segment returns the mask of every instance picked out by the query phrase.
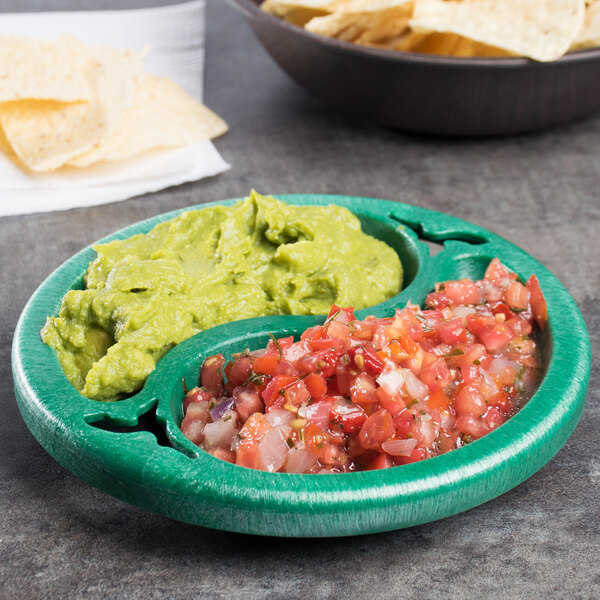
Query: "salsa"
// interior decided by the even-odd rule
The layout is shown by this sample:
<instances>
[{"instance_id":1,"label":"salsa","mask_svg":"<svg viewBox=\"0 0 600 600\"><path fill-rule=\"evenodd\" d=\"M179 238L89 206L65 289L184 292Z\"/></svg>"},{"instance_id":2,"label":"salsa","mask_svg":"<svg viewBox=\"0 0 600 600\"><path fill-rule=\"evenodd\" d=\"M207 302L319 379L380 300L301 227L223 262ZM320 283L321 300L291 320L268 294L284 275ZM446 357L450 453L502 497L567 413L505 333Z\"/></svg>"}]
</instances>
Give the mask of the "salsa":
<instances>
[{"instance_id":1,"label":"salsa","mask_svg":"<svg viewBox=\"0 0 600 600\"><path fill-rule=\"evenodd\" d=\"M410 303L391 317L356 319L352 308L333 306L325 322L304 331L297 342L291 337L277 339L272 336L265 349L237 353L228 364L221 353L207 358L201 367L200 386L186 392L183 404L182 431L191 441L214 456L245 467L274 472L301 473L339 473L386 468L423 460L461 447L499 427L531 397L539 378L539 353L532 335L535 328L544 329L547 321L546 304L535 274L524 284L495 257L479 282L466 279L438 283L427 297L424 309Z\"/></svg>"}]
</instances>

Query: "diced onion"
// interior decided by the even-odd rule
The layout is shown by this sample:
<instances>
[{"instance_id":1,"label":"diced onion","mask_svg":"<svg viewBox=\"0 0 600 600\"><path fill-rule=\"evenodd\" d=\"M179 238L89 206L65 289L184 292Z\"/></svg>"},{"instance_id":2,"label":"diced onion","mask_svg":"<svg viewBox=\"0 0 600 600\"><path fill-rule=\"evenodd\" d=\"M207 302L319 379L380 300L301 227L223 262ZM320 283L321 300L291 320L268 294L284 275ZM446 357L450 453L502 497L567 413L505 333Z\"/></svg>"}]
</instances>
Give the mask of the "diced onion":
<instances>
[{"instance_id":1,"label":"diced onion","mask_svg":"<svg viewBox=\"0 0 600 600\"><path fill-rule=\"evenodd\" d=\"M388 394L393 395L400 392L405 382L405 378L400 369L395 368L383 371L376 380L376 381Z\"/></svg>"},{"instance_id":2,"label":"diced onion","mask_svg":"<svg viewBox=\"0 0 600 600\"><path fill-rule=\"evenodd\" d=\"M489 398L495 395L500 391L495 381L486 370L480 367L480 373L486 385L487 389L483 389L486 397Z\"/></svg>"},{"instance_id":3,"label":"diced onion","mask_svg":"<svg viewBox=\"0 0 600 600\"><path fill-rule=\"evenodd\" d=\"M288 473L304 473L317 461L317 455L310 450L304 447L296 447L289 450L287 456L285 464L285 471Z\"/></svg>"},{"instance_id":4,"label":"diced onion","mask_svg":"<svg viewBox=\"0 0 600 600\"><path fill-rule=\"evenodd\" d=\"M265 433L260 442L258 448L258 453L261 469L266 471L273 472L277 471L284 465L288 452L289 448L282 433L278 427L274 427Z\"/></svg>"},{"instance_id":5,"label":"diced onion","mask_svg":"<svg viewBox=\"0 0 600 600\"><path fill-rule=\"evenodd\" d=\"M456 306L451 309L455 317L458 317L462 319L462 326L466 326L467 322L466 319L467 315L477 313L476 309L468 306Z\"/></svg>"},{"instance_id":6,"label":"diced onion","mask_svg":"<svg viewBox=\"0 0 600 600\"><path fill-rule=\"evenodd\" d=\"M448 412L444 411L442 414L441 427L448 431L454 428L456 423L456 417Z\"/></svg>"},{"instance_id":7,"label":"diced onion","mask_svg":"<svg viewBox=\"0 0 600 600\"><path fill-rule=\"evenodd\" d=\"M431 349L431 352L437 356L443 356L450 353L452 349L452 347L447 344L439 344Z\"/></svg>"},{"instance_id":8,"label":"diced onion","mask_svg":"<svg viewBox=\"0 0 600 600\"><path fill-rule=\"evenodd\" d=\"M429 389L426 384L420 381L411 371L407 369L403 369L405 378L406 385L406 389L409 395L410 396L418 400L423 400L429 393Z\"/></svg>"},{"instance_id":9,"label":"diced onion","mask_svg":"<svg viewBox=\"0 0 600 600\"><path fill-rule=\"evenodd\" d=\"M392 456L409 456L417 445L417 439L410 439L388 440L382 443L382 450Z\"/></svg>"},{"instance_id":10,"label":"diced onion","mask_svg":"<svg viewBox=\"0 0 600 600\"><path fill-rule=\"evenodd\" d=\"M232 418L228 420L220 419L212 423L207 424L204 429L204 449L209 450L216 447L230 448L235 426L235 420Z\"/></svg>"},{"instance_id":11,"label":"diced onion","mask_svg":"<svg viewBox=\"0 0 600 600\"><path fill-rule=\"evenodd\" d=\"M220 419L224 414L224 413L232 408L234 402L233 398L229 398L231 399L227 399L213 407L214 408L210 410L210 414L213 421L214 422Z\"/></svg>"},{"instance_id":12,"label":"diced onion","mask_svg":"<svg viewBox=\"0 0 600 600\"><path fill-rule=\"evenodd\" d=\"M288 425L296 418L295 414L285 409L274 409L266 414L266 420L273 426Z\"/></svg>"}]
</instances>

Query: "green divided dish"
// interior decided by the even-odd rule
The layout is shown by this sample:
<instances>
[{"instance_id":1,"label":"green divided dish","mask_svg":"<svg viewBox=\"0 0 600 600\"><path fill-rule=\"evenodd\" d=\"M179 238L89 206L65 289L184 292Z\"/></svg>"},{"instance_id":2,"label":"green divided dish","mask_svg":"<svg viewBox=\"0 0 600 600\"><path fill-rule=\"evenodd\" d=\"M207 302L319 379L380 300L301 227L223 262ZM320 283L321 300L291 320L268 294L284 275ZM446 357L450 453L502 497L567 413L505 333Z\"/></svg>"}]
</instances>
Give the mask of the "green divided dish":
<instances>
[{"instance_id":1,"label":"green divided dish","mask_svg":"<svg viewBox=\"0 0 600 600\"><path fill-rule=\"evenodd\" d=\"M548 304L549 324L540 339L544 369L538 390L522 410L495 431L461 449L424 461L386 470L324 475L296 475L263 472L239 467L210 456L186 439L178 428L182 418L182 376L190 387L196 384L203 358L221 351L226 357L245 348L256 349L266 344L269 331L278 337L295 334L323 320L323 316L276 316L234 322L202 332L171 350L160 362L140 392L124 401L104 403L82 397L65 378L54 351L40 340L40 332L48 315L56 314L66 291L82 286L83 274L96 253L89 247L68 260L39 287L23 311L15 333L12 358L16 397L25 422L43 447L66 468L95 487L139 507L178 520L223 530L273 536L316 537L355 535L391 530L432 521L469 509L508 491L540 469L563 446L575 427L583 409L591 365L591 352L587 329L575 302L556 278L531 256L493 233L456 218L409 205L370 198L321 195L285 195L278 198L296 205L345 205L361 219L364 231L388 243L398 252L406 272L403 292L384 303L358 312L358 317L391 315L409 300L422 304L436 282L464 277L481 278L490 259L497 257L524 280L533 272L537 275ZM123 239L147 230L183 211L175 211L132 225L102 240ZM433 255L427 242L438 243L441 250Z\"/></svg>"}]
</instances>

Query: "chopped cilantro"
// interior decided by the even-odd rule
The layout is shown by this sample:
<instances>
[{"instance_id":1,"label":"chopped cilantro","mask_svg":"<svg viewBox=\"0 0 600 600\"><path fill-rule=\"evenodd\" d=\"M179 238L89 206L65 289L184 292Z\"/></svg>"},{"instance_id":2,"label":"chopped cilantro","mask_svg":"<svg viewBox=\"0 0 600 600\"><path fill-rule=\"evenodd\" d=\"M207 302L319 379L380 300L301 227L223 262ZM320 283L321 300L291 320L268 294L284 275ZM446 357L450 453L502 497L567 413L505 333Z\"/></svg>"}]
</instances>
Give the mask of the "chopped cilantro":
<instances>
[{"instance_id":1,"label":"chopped cilantro","mask_svg":"<svg viewBox=\"0 0 600 600\"><path fill-rule=\"evenodd\" d=\"M324 322L324 326L328 324L332 321L336 319L342 311L342 309L340 308Z\"/></svg>"},{"instance_id":2,"label":"chopped cilantro","mask_svg":"<svg viewBox=\"0 0 600 600\"><path fill-rule=\"evenodd\" d=\"M275 345L277 349L279 354L279 358L282 359L283 355L281 346L279 342L271 332L267 333Z\"/></svg>"},{"instance_id":3,"label":"chopped cilantro","mask_svg":"<svg viewBox=\"0 0 600 600\"><path fill-rule=\"evenodd\" d=\"M448 353L442 356L445 358L464 355L465 354L463 350L459 348L455 348Z\"/></svg>"}]
</instances>

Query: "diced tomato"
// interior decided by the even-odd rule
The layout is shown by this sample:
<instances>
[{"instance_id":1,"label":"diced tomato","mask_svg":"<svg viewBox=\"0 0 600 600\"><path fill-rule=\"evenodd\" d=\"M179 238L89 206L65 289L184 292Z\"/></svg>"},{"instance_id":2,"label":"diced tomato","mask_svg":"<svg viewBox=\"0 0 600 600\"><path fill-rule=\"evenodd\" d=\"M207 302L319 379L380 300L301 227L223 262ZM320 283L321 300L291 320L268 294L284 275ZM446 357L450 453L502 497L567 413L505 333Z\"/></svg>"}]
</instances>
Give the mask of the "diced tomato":
<instances>
[{"instance_id":1,"label":"diced tomato","mask_svg":"<svg viewBox=\"0 0 600 600\"><path fill-rule=\"evenodd\" d=\"M392 460L389 455L383 452L377 454L377 457L372 461L371 461L367 467L367 470L376 470L388 468L393 465Z\"/></svg>"},{"instance_id":2,"label":"diced tomato","mask_svg":"<svg viewBox=\"0 0 600 600\"><path fill-rule=\"evenodd\" d=\"M446 294L442 292L434 292L427 295L426 302L426 306L436 309L441 309L446 307L450 305L450 300Z\"/></svg>"},{"instance_id":3,"label":"diced tomato","mask_svg":"<svg viewBox=\"0 0 600 600\"><path fill-rule=\"evenodd\" d=\"M269 353L259 357L255 358L253 364L252 368L255 373L267 375L274 375L279 359L277 354L273 353Z\"/></svg>"},{"instance_id":4,"label":"diced tomato","mask_svg":"<svg viewBox=\"0 0 600 600\"><path fill-rule=\"evenodd\" d=\"M429 388L430 392L436 392L447 386L453 380L453 376L446 362L443 358L437 358L434 362L423 368L420 374L420 378Z\"/></svg>"},{"instance_id":5,"label":"diced tomato","mask_svg":"<svg viewBox=\"0 0 600 600\"><path fill-rule=\"evenodd\" d=\"M271 429L271 426L266 419L264 414L258 413L253 413L246 421L239 434L241 440L236 449L236 464L250 468L256 468L257 460L258 444L260 440L267 431Z\"/></svg>"},{"instance_id":6,"label":"diced tomato","mask_svg":"<svg viewBox=\"0 0 600 600\"><path fill-rule=\"evenodd\" d=\"M377 387L376 394L379 404L394 416L397 415L405 409L406 405L404 401L399 394L391 395L385 391L382 387Z\"/></svg>"},{"instance_id":7,"label":"diced tomato","mask_svg":"<svg viewBox=\"0 0 600 600\"><path fill-rule=\"evenodd\" d=\"M337 467L341 467L347 462L347 454L341 446L330 442L325 442L322 449L320 451L319 459L322 464Z\"/></svg>"},{"instance_id":8,"label":"diced tomato","mask_svg":"<svg viewBox=\"0 0 600 600\"><path fill-rule=\"evenodd\" d=\"M328 436L323 428L319 426L315 421L311 421L303 428L303 436L306 446L310 449L314 450L316 454L320 454L320 452L328 440Z\"/></svg>"},{"instance_id":9,"label":"diced tomato","mask_svg":"<svg viewBox=\"0 0 600 600\"><path fill-rule=\"evenodd\" d=\"M285 403L294 406L299 406L307 402L311 397L311 395L303 380L299 380L294 383L288 385L283 389L284 395Z\"/></svg>"},{"instance_id":10,"label":"diced tomato","mask_svg":"<svg viewBox=\"0 0 600 600\"><path fill-rule=\"evenodd\" d=\"M482 332L483 332L497 324L499 322L493 317L488 315L480 314L469 314L466 318L467 326L468 330L472 332L475 336L480 336Z\"/></svg>"},{"instance_id":11,"label":"diced tomato","mask_svg":"<svg viewBox=\"0 0 600 600\"><path fill-rule=\"evenodd\" d=\"M347 353L358 369L365 372L373 377L377 377L383 370L385 365L381 359L376 355L374 351L367 347L360 345L348 349Z\"/></svg>"},{"instance_id":12,"label":"diced tomato","mask_svg":"<svg viewBox=\"0 0 600 600\"><path fill-rule=\"evenodd\" d=\"M538 325L543 332L544 328L548 319L547 308L546 302L540 287L538 279L535 275L531 275L526 284L526 286L530 293L530 299L533 315Z\"/></svg>"},{"instance_id":13,"label":"diced tomato","mask_svg":"<svg viewBox=\"0 0 600 600\"><path fill-rule=\"evenodd\" d=\"M403 336L399 338L400 344L406 353L410 356L412 356L418 353L420 349L419 345L408 336Z\"/></svg>"},{"instance_id":14,"label":"diced tomato","mask_svg":"<svg viewBox=\"0 0 600 600\"><path fill-rule=\"evenodd\" d=\"M253 359L246 356L242 356L227 365L225 372L225 374L229 382L234 386L242 385L250 377L252 370Z\"/></svg>"},{"instance_id":15,"label":"diced tomato","mask_svg":"<svg viewBox=\"0 0 600 600\"><path fill-rule=\"evenodd\" d=\"M340 355L344 353L348 346L339 338L324 337L316 340L312 340L308 342L311 351L315 352L324 351L331 351L336 353Z\"/></svg>"},{"instance_id":16,"label":"diced tomato","mask_svg":"<svg viewBox=\"0 0 600 600\"><path fill-rule=\"evenodd\" d=\"M327 393L327 382L326 378L321 375L315 373L311 373L305 377L304 382L309 392L311 397L316 400L319 399Z\"/></svg>"},{"instance_id":17,"label":"diced tomato","mask_svg":"<svg viewBox=\"0 0 600 600\"><path fill-rule=\"evenodd\" d=\"M283 359L293 364L298 360L306 355L311 351L311 347L308 341L300 341L292 344L283 349Z\"/></svg>"},{"instance_id":18,"label":"diced tomato","mask_svg":"<svg viewBox=\"0 0 600 600\"><path fill-rule=\"evenodd\" d=\"M300 374L299 370L291 363L286 360L279 360L275 369L272 375L284 375L298 377Z\"/></svg>"},{"instance_id":19,"label":"diced tomato","mask_svg":"<svg viewBox=\"0 0 600 600\"><path fill-rule=\"evenodd\" d=\"M334 402L333 398L326 396L321 400L311 404L302 408L300 412L303 417L314 424L318 425L322 430L326 430L328 428L330 419L330 412Z\"/></svg>"},{"instance_id":20,"label":"diced tomato","mask_svg":"<svg viewBox=\"0 0 600 600\"><path fill-rule=\"evenodd\" d=\"M511 403L505 391L501 390L499 392L487 401L487 406L494 407L506 415L510 414L511 408Z\"/></svg>"},{"instance_id":21,"label":"diced tomato","mask_svg":"<svg viewBox=\"0 0 600 600\"><path fill-rule=\"evenodd\" d=\"M479 337L489 352L497 351L504 347L513 339L514 335L511 329L502 323L497 323L497 324L483 330L479 335Z\"/></svg>"},{"instance_id":22,"label":"diced tomato","mask_svg":"<svg viewBox=\"0 0 600 600\"><path fill-rule=\"evenodd\" d=\"M224 383L222 368L225 362L225 358L223 354L217 354L206 359L203 363L201 370L201 379L202 387L206 389L213 397L218 397L222 395L223 391L223 381Z\"/></svg>"},{"instance_id":23,"label":"diced tomato","mask_svg":"<svg viewBox=\"0 0 600 600\"><path fill-rule=\"evenodd\" d=\"M414 425L414 419L412 414L409 410L405 410L393 418L396 429L398 438L405 438L413 431Z\"/></svg>"},{"instance_id":24,"label":"diced tomato","mask_svg":"<svg viewBox=\"0 0 600 600\"><path fill-rule=\"evenodd\" d=\"M287 348L293 344L293 336L288 336L290 337L281 338L275 341L275 338L270 339L267 345L267 353L276 353L279 358L280 349L283 353L283 349Z\"/></svg>"},{"instance_id":25,"label":"diced tomato","mask_svg":"<svg viewBox=\"0 0 600 600\"><path fill-rule=\"evenodd\" d=\"M502 264L498 258L494 258L490 263L486 270L484 277L487 280L501 287L503 287L511 281L515 281L517 277L514 273L509 272Z\"/></svg>"},{"instance_id":26,"label":"diced tomato","mask_svg":"<svg viewBox=\"0 0 600 600\"><path fill-rule=\"evenodd\" d=\"M330 429L334 429L338 428L345 433L354 433L360 430L363 424L366 420L367 416L363 408L356 404L345 399L338 399L334 402L330 412Z\"/></svg>"},{"instance_id":27,"label":"diced tomato","mask_svg":"<svg viewBox=\"0 0 600 600\"><path fill-rule=\"evenodd\" d=\"M206 390L202 388L195 387L187 393L184 399L183 404L183 411L185 415L188 408L191 403L209 402L212 398L211 394Z\"/></svg>"},{"instance_id":28,"label":"diced tomato","mask_svg":"<svg viewBox=\"0 0 600 600\"><path fill-rule=\"evenodd\" d=\"M266 387L262 394L263 399L267 410L275 406L280 407L285 403L283 394L283 390L289 385L299 380L298 378L293 376L278 375L278 376L273 377Z\"/></svg>"},{"instance_id":29,"label":"diced tomato","mask_svg":"<svg viewBox=\"0 0 600 600\"><path fill-rule=\"evenodd\" d=\"M480 382L481 378L480 370L478 366L470 364L461 367L461 373L463 381L467 385L474 382Z\"/></svg>"},{"instance_id":30,"label":"diced tomato","mask_svg":"<svg viewBox=\"0 0 600 600\"><path fill-rule=\"evenodd\" d=\"M336 339L342 341L344 345L343 348L348 347L351 333L350 329L347 324L342 323L337 320L332 320L327 326L327 335L331 338Z\"/></svg>"},{"instance_id":31,"label":"diced tomato","mask_svg":"<svg viewBox=\"0 0 600 600\"><path fill-rule=\"evenodd\" d=\"M487 424L490 430L492 430L498 427L506 421L506 417L496 408L492 407L487 412L483 418Z\"/></svg>"},{"instance_id":32,"label":"diced tomato","mask_svg":"<svg viewBox=\"0 0 600 600\"><path fill-rule=\"evenodd\" d=\"M452 305L471 305L478 304L480 300L480 294L475 284L469 279L461 279L461 280L445 282L444 291L448 297Z\"/></svg>"},{"instance_id":33,"label":"diced tomato","mask_svg":"<svg viewBox=\"0 0 600 600\"><path fill-rule=\"evenodd\" d=\"M490 358L485 348L482 344L457 344L449 353L446 357L447 364L451 367L459 367L475 365L482 365Z\"/></svg>"},{"instance_id":34,"label":"diced tomato","mask_svg":"<svg viewBox=\"0 0 600 600\"><path fill-rule=\"evenodd\" d=\"M233 393L234 401L234 407L237 411L242 422L246 422L253 413L260 413L264 412L264 403L257 391L248 389L241 387L236 387Z\"/></svg>"},{"instance_id":35,"label":"diced tomato","mask_svg":"<svg viewBox=\"0 0 600 600\"><path fill-rule=\"evenodd\" d=\"M348 307L342 308L336 305L332 305L326 321L331 321L336 320L342 323L346 323L356 320L354 312L352 307Z\"/></svg>"},{"instance_id":36,"label":"diced tomato","mask_svg":"<svg viewBox=\"0 0 600 600\"><path fill-rule=\"evenodd\" d=\"M302 341L309 340L307 341L319 339L324 336L325 332L325 328L321 325L317 325L309 328L302 333L300 338Z\"/></svg>"},{"instance_id":37,"label":"diced tomato","mask_svg":"<svg viewBox=\"0 0 600 600\"><path fill-rule=\"evenodd\" d=\"M402 465L409 464L423 460L424 460L428 457L426 449L422 448L415 448L408 457L402 456L394 457L393 461L395 465Z\"/></svg>"},{"instance_id":38,"label":"diced tomato","mask_svg":"<svg viewBox=\"0 0 600 600\"><path fill-rule=\"evenodd\" d=\"M372 340L374 328L373 324L368 321L355 321L357 320L351 322L349 326L351 329L351 335L352 339L359 340Z\"/></svg>"},{"instance_id":39,"label":"diced tomato","mask_svg":"<svg viewBox=\"0 0 600 600\"><path fill-rule=\"evenodd\" d=\"M443 410L447 410L450 404L451 400L444 393L441 388L430 395L426 402L428 407L434 409Z\"/></svg>"},{"instance_id":40,"label":"diced tomato","mask_svg":"<svg viewBox=\"0 0 600 600\"><path fill-rule=\"evenodd\" d=\"M491 312L495 315L500 314L504 315L505 319L507 320L513 317L514 315L509 306L509 305L503 302L497 302L493 307Z\"/></svg>"},{"instance_id":41,"label":"diced tomato","mask_svg":"<svg viewBox=\"0 0 600 600\"><path fill-rule=\"evenodd\" d=\"M236 455L235 452L219 447L208 450L208 453L215 457L230 463L235 463L236 459Z\"/></svg>"},{"instance_id":42,"label":"diced tomato","mask_svg":"<svg viewBox=\"0 0 600 600\"><path fill-rule=\"evenodd\" d=\"M375 391L377 387L373 378L365 373L361 373L355 377L350 387L350 396L353 402L363 407L366 407L377 402L377 397Z\"/></svg>"},{"instance_id":43,"label":"diced tomato","mask_svg":"<svg viewBox=\"0 0 600 600\"><path fill-rule=\"evenodd\" d=\"M380 450L382 443L395 435L396 431L396 427L393 419L389 412L384 409L380 409L369 417L365 421L360 431L359 438L361 444L365 449Z\"/></svg>"},{"instance_id":44,"label":"diced tomato","mask_svg":"<svg viewBox=\"0 0 600 600\"><path fill-rule=\"evenodd\" d=\"M390 357L397 365L402 360L408 359L410 355L409 354L400 343L398 340L393 340L388 344L387 348Z\"/></svg>"},{"instance_id":45,"label":"diced tomato","mask_svg":"<svg viewBox=\"0 0 600 600\"><path fill-rule=\"evenodd\" d=\"M340 359L336 365L336 368L334 380L336 382L339 395L348 396L350 392L350 387L358 373L354 366L350 366L350 358L346 355Z\"/></svg>"},{"instance_id":46,"label":"diced tomato","mask_svg":"<svg viewBox=\"0 0 600 600\"><path fill-rule=\"evenodd\" d=\"M316 372L320 373L325 377L329 377L334 374L336 368L336 364L340 354L335 350L327 349L329 350L323 350L304 357L297 362L297 367L301 373L306 374Z\"/></svg>"},{"instance_id":47,"label":"diced tomato","mask_svg":"<svg viewBox=\"0 0 600 600\"><path fill-rule=\"evenodd\" d=\"M453 345L459 343L463 343L468 341L467 331L462 322L462 318L458 318L458 317L439 323L437 327L435 328L441 342L446 344Z\"/></svg>"},{"instance_id":48,"label":"diced tomato","mask_svg":"<svg viewBox=\"0 0 600 600\"><path fill-rule=\"evenodd\" d=\"M532 325L529 321L518 316L514 316L506 322L507 327L512 331L514 335L519 337L523 336L528 335L532 332Z\"/></svg>"},{"instance_id":49,"label":"diced tomato","mask_svg":"<svg viewBox=\"0 0 600 600\"><path fill-rule=\"evenodd\" d=\"M477 439L489 432L489 425L484 420L468 412L457 417L456 425L458 430L467 435L475 439Z\"/></svg>"},{"instance_id":50,"label":"diced tomato","mask_svg":"<svg viewBox=\"0 0 600 600\"><path fill-rule=\"evenodd\" d=\"M484 414L487 409L487 405L479 388L475 385L466 385L461 390L454 401L454 407L458 415L465 414L470 414L478 417Z\"/></svg>"},{"instance_id":51,"label":"diced tomato","mask_svg":"<svg viewBox=\"0 0 600 600\"><path fill-rule=\"evenodd\" d=\"M527 310L529 306L530 292L524 285L517 281L514 281L507 290L505 296L506 302L512 309Z\"/></svg>"}]
</instances>

